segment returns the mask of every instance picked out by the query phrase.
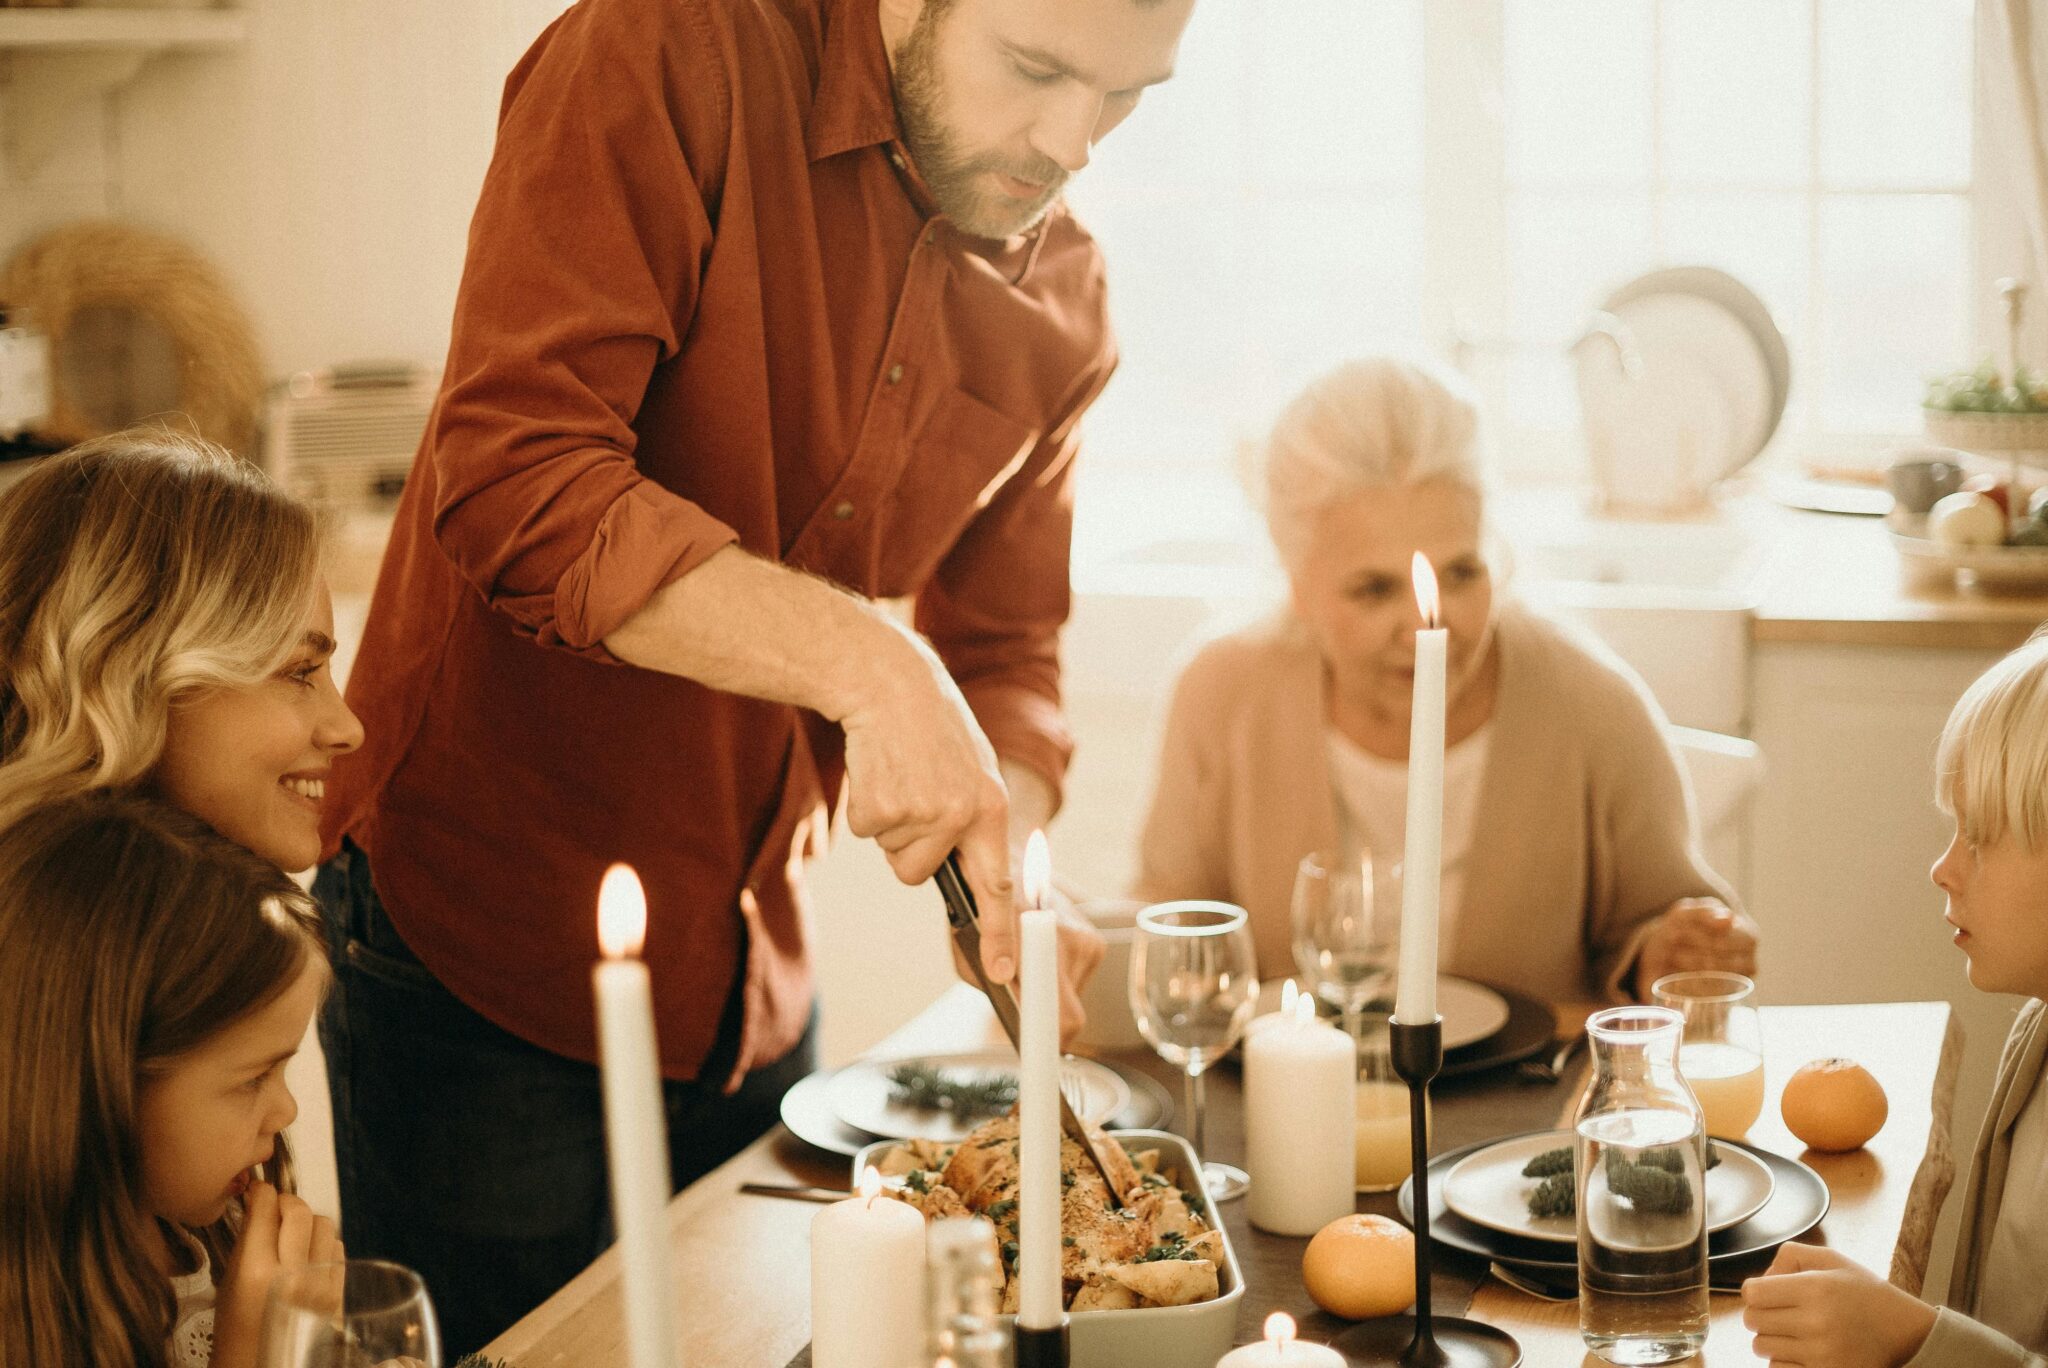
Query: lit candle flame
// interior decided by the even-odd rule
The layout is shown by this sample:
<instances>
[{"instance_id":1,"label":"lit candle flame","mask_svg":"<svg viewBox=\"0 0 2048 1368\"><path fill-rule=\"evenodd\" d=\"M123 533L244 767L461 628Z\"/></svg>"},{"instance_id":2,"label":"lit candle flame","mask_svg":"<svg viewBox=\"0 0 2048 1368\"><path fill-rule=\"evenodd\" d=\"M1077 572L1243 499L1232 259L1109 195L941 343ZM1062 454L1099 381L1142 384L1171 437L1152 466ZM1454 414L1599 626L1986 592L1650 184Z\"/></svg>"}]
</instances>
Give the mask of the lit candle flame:
<instances>
[{"instance_id":1,"label":"lit candle flame","mask_svg":"<svg viewBox=\"0 0 2048 1368\"><path fill-rule=\"evenodd\" d=\"M863 1169L858 1188L859 1193L871 1206L882 1191L883 1183L877 1167L869 1165Z\"/></svg>"},{"instance_id":2,"label":"lit candle flame","mask_svg":"<svg viewBox=\"0 0 2048 1368\"><path fill-rule=\"evenodd\" d=\"M1289 977L1283 984L1280 1002L1280 1013L1283 1018L1292 1016L1295 1011L1295 1004L1301 995L1296 981Z\"/></svg>"},{"instance_id":3,"label":"lit candle flame","mask_svg":"<svg viewBox=\"0 0 2048 1368\"><path fill-rule=\"evenodd\" d=\"M1266 1341L1278 1350L1284 1350L1288 1343L1294 1339L1296 1334L1296 1323L1290 1315L1282 1311L1276 1311L1269 1316L1264 1323L1264 1334Z\"/></svg>"},{"instance_id":4,"label":"lit candle flame","mask_svg":"<svg viewBox=\"0 0 2048 1368\"><path fill-rule=\"evenodd\" d=\"M1412 573L1417 604L1426 629L1434 629L1440 626L1440 598L1437 578L1429 560L1422 552L1416 551L1412 564Z\"/></svg>"},{"instance_id":5,"label":"lit candle flame","mask_svg":"<svg viewBox=\"0 0 2048 1368\"><path fill-rule=\"evenodd\" d=\"M1023 856L1022 873L1023 889L1026 905L1034 910L1043 908L1051 885L1051 863L1048 845L1042 831L1034 830L1028 838Z\"/></svg>"},{"instance_id":6,"label":"lit candle flame","mask_svg":"<svg viewBox=\"0 0 2048 1368\"><path fill-rule=\"evenodd\" d=\"M642 884L631 866L616 862L606 870L601 883L598 904L598 939L603 955L609 959L638 957L644 943L647 919L646 901Z\"/></svg>"},{"instance_id":7,"label":"lit candle flame","mask_svg":"<svg viewBox=\"0 0 2048 1368\"><path fill-rule=\"evenodd\" d=\"M1294 1005L1295 1019L1299 1024L1306 1025L1314 1021L1316 1013L1314 998L1308 994L1304 993L1299 995Z\"/></svg>"}]
</instances>

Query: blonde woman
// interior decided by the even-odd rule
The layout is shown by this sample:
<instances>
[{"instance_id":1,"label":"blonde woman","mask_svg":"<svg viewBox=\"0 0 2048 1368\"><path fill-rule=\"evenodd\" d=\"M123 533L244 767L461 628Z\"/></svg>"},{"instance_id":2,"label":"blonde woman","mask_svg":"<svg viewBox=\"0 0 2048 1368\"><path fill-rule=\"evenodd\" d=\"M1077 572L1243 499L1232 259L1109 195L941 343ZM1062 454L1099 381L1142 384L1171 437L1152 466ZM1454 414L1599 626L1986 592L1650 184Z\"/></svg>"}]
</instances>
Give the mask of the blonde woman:
<instances>
[{"instance_id":1,"label":"blonde woman","mask_svg":"<svg viewBox=\"0 0 2048 1368\"><path fill-rule=\"evenodd\" d=\"M1755 929L1699 855L1689 793L1654 700L1618 660L1555 624L1497 598L1485 537L1477 408L1457 378L1426 363L1374 358L1347 364L1317 380L1285 409L1266 445L1263 477L1268 527L1291 586L1288 609L1272 621L1208 644L1185 669L1174 691L1152 807L1142 836L1137 894L1148 899L1221 898L1249 909L1263 974L1291 974L1290 895L1299 859L1311 852L1363 848L1397 861L1404 841L1408 734L1417 612L1410 563L1419 550L1436 568L1449 638L1441 950L1445 970L1560 1000L1645 995L1656 976L1681 968L1753 969Z\"/></svg>"},{"instance_id":2,"label":"blonde woman","mask_svg":"<svg viewBox=\"0 0 2048 1368\"><path fill-rule=\"evenodd\" d=\"M331 760L361 744L362 728L338 695L328 669L334 630L313 514L247 464L204 442L159 430L138 430L97 440L44 460L0 497L0 829L39 804L94 789L150 789L283 870L306 869L319 857L319 805Z\"/></svg>"}]
</instances>

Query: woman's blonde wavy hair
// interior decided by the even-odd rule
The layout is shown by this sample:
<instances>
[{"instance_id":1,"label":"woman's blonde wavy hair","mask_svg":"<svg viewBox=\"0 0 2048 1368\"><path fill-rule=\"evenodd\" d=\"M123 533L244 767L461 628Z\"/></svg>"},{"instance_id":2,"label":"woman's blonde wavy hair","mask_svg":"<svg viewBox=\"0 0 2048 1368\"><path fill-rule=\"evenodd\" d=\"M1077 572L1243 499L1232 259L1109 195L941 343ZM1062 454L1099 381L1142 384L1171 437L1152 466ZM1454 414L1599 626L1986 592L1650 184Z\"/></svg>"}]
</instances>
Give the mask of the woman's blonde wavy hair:
<instances>
[{"instance_id":1,"label":"woman's blonde wavy hair","mask_svg":"<svg viewBox=\"0 0 2048 1368\"><path fill-rule=\"evenodd\" d=\"M2048 843L2048 628L2044 628L1974 681L1955 706L1939 739L1936 761L1936 802L1942 810L1956 819L1963 838L1975 845L1993 845L2010 835L2026 853L2040 852Z\"/></svg>"},{"instance_id":2,"label":"woman's blonde wavy hair","mask_svg":"<svg viewBox=\"0 0 2048 1368\"><path fill-rule=\"evenodd\" d=\"M0 497L0 830L37 805L94 789L144 784L162 755L171 707L198 690L253 685L280 668L299 639L319 564L319 531L312 510L271 483L259 470L206 441L161 429L136 429L87 442L43 461Z\"/></svg>"}]
</instances>

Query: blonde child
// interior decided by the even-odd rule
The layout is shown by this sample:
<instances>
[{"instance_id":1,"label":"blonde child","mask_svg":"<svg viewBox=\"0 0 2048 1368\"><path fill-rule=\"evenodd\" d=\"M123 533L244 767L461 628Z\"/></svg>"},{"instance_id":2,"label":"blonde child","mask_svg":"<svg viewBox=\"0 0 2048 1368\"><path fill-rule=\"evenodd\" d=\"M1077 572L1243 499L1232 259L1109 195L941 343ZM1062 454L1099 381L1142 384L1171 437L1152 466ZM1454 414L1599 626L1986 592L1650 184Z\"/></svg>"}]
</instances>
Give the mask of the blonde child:
<instances>
[{"instance_id":1,"label":"blonde child","mask_svg":"<svg viewBox=\"0 0 2048 1368\"><path fill-rule=\"evenodd\" d=\"M320 570L318 532L311 510L270 483L259 470L204 442L159 430L136 430L87 443L40 463L0 497L0 828L51 799L101 788L153 791L282 869L306 869L319 857L319 803L331 760L361 743L362 729L337 692L327 667L335 645L331 604Z\"/></svg>"},{"instance_id":2,"label":"blonde child","mask_svg":"<svg viewBox=\"0 0 2048 1368\"><path fill-rule=\"evenodd\" d=\"M2048 1298L2041 1291L2040 1271L2048 1262L2048 1087L2041 1084L2048 1042L2048 852L2048 635L2044 633L1996 664L1963 695L1943 731L1937 758L1937 801L1955 820L1956 834L1931 875L1947 897L1946 913L1976 989L2028 997L2007 1040L1967 1182L1948 1307L1934 1309L1831 1250L1796 1244L1785 1245L1767 1273L1744 1286L1745 1314L1759 1358L1809 1368L1909 1365L1913 1368L2048 1368Z\"/></svg>"},{"instance_id":3,"label":"blonde child","mask_svg":"<svg viewBox=\"0 0 2048 1368\"><path fill-rule=\"evenodd\" d=\"M282 1132L297 1112L282 1075L328 982L323 939L307 897L277 868L182 812L146 798L98 793L35 809L0 831L0 1038L12 1043L0 1056L0 1368L89 1363L99 1368L254 1368L263 1297L277 1271L343 1257L333 1225L292 1195Z\"/></svg>"}]
</instances>

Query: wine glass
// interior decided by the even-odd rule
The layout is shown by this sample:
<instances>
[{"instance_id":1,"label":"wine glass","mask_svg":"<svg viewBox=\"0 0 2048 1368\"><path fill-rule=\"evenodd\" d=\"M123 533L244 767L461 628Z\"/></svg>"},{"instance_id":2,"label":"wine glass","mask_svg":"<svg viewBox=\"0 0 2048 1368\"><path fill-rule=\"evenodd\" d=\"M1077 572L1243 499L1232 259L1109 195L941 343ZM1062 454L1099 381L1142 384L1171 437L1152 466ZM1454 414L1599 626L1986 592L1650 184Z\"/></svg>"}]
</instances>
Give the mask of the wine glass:
<instances>
[{"instance_id":1,"label":"wine glass","mask_svg":"<svg viewBox=\"0 0 2048 1368\"><path fill-rule=\"evenodd\" d=\"M1762 1113L1765 1092L1759 1015L1754 1000L1754 982L1744 975L1722 971L1687 971L1662 976L1651 986L1654 1004L1674 1009L1685 1019L1678 1068L1700 1105L1709 1135L1732 1140L1741 1138Z\"/></svg>"},{"instance_id":2,"label":"wine glass","mask_svg":"<svg viewBox=\"0 0 2048 1368\"><path fill-rule=\"evenodd\" d=\"M1398 952L1398 898L1383 900L1376 896L1370 856L1344 862L1321 853L1312 853L1300 860L1291 899L1292 949L1297 967L1318 996L1341 1012L1345 1029L1355 1041L1362 1041L1365 1010L1390 985Z\"/></svg>"},{"instance_id":3,"label":"wine glass","mask_svg":"<svg viewBox=\"0 0 2048 1368\"><path fill-rule=\"evenodd\" d=\"M437 1319L419 1274L397 1264L374 1260L350 1260L309 1265L277 1274L266 1301L258 1362L265 1368L442 1368Z\"/></svg>"},{"instance_id":4,"label":"wine glass","mask_svg":"<svg viewBox=\"0 0 2048 1368\"><path fill-rule=\"evenodd\" d=\"M1244 908L1221 902L1181 901L1148 906L1138 914L1131 951L1129 986L1133 1014L1141 1034L1159 1055L1185 1071L1187 1105L1197 1156L1206 1156L1203 1073L1239 1042L1256 1008L1258 992L1256 954ZM1242 1169L1203 1159L1203 1181L1214 1200L1229 1200L1243 1195L1250 1181Z\"/></svg>"}]
</instances>

